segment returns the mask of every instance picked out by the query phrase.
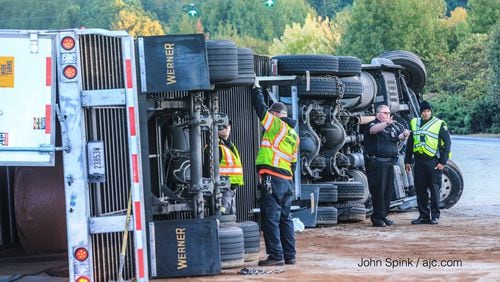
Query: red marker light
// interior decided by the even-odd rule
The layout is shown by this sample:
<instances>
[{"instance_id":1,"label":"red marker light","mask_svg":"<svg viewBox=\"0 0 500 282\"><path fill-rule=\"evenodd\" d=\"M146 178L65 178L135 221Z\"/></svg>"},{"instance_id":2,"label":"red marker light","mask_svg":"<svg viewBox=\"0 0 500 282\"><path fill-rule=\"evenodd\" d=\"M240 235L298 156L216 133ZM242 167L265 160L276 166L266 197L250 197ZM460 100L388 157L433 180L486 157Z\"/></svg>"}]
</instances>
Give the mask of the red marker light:
<instances>
[{"instance_id":1,"label":"red marker light","mask_svg":"<svg viewBox=\"0 0 500 282\"><path fill-rule=\"evenodd\" d=\"M70 36L66 36L61 40L61 44L62 48L66 50L70 50L74 48L75 44L75 40L71 37Z\"/></svg>"},{"instance_id":2,"label":"red marker light","mask_svg":"<svg viewBox=\"0 0 500 282\"><path fill-rule=\"evenodd\" d=\"M74 253L75 258L79 261L85 261L88 257L88 252L85 248L81 247L79 248L77 248Z\"/></svg>"},{"instance_id":3,"label":"red marker light","mask_svg":"<svg viewBox=\"0 0 500 282\"><path fill-rule=\"evenodd\" d=\"M67 66L63 69L63 75L68 79L72 79L76 77L77 73L76 67L71 65Z\"/></svg>"}]
</instances>

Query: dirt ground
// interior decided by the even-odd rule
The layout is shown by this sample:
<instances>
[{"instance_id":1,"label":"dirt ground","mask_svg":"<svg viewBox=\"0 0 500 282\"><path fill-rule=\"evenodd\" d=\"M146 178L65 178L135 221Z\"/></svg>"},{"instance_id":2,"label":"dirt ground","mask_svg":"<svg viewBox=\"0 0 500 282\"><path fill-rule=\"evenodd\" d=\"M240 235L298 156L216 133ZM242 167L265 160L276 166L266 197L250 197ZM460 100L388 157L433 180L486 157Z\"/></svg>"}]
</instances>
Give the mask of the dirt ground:
<instances>
[{"instance_id":1,"label":"dirt ground","mask_svg":"<svg viewBox=\"0 0 500 282\"><path fill-rule=\"evenodd\" d=\"M292 266L276 267L258 267L256 262L246 263L244 267L277 273L250 275L237 274L242 267L223 270L221 274L214 276L194 277L169 280L170 281L214 281L266 280L283 281L379 281L418 281L422 280L441 281L500 281L500 228L498 224L500 220L500 204L483 207L474 206L464 207L455 207L449 210L442 210L441 221L438 225L411 225L410 221L418 216L417 211L393 213L389 216L396 222L395 226L380 228L371 227L369 220L359 223L339 224L335 226L307 229L303 232L296 234L297 244L297 264ZM265 252L261 243L261 258L265 258ZM364 265L359 266L362 260L366 261Z\"/></svg>"},{"instance_id":2,"label":"dirt ground","mask_svg":"<svg viewBox=\"0 0 500 282\"><path fill-rule=\"evenodd\" d=\"M276 267L258 267L256 261L247 263L241 267L223 270L220 274L213 276L191 277L172 279L154 279L154 281L292 281L417 281L425 280L434 281L500 281L500 229L498 225L500 221L500 203L486 206L456 206L449 210L442 210L441 221L438 225L411 225L410 221L418 215L417 211L391 213L390 217L396 222L395 226L380 228L371 227L369 220L356 223L346 223L309 229L296 234L297 244L297 264L292 266ZM0 282L14 273L22 273L30 269L28 273L36 273L32 267L28 267L19 261L13 265L4 260L0 265L0 269L11 270L0 274ZM45 274L34 276L26 276L16 281L66 281L68 278L50 277ZM268 272L267 274L247 275L237 274L244 267ZM260 258L265 258L265 251L261 240ZM46 263L56 267L61 260ZM42 265L40 269L46 269L49 265ZM365 265L358 266L364 259Z\"/></svg>"}]
</instances>

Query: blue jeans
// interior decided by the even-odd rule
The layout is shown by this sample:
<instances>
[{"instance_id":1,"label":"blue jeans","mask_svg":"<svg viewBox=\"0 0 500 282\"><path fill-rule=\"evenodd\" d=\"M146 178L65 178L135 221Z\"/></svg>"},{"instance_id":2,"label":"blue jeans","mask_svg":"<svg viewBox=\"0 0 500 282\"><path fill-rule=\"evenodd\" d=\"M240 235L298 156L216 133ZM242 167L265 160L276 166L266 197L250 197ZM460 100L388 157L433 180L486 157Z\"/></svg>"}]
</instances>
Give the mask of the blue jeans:
<instances>
[{"instance_id":1,"label":"blue jeans","mask_svg":"<svg viewBox=\"0 0 500 282\"><path fill-rule=\"evenodd\" d=\"M295 241L293 223L290 217L290 211L293 192L293 182L291 181L268 175L263 175L263 182L267 178L271 179L272 193L262 192L260 200L261 222L265 243L267 253L270 259L277 260L288 260L295 259L296 252L295 247Z\"/></svg>"}]
</instances>

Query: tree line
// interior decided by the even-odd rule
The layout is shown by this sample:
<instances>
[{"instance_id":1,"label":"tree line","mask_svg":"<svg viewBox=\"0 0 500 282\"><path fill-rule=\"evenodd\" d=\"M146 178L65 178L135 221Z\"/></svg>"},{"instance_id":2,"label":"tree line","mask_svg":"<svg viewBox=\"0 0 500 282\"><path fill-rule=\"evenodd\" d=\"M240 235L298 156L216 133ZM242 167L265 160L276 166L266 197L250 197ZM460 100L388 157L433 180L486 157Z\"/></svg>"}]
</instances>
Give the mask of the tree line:
<instances>
[{"instance_id":1,"label":"tree line","mask_svg":"<svg viewBox=\"0 0 500 282\"><path fill-rule=\"evenodd\" d=\"M0 28L19 29L101 28L115 30L125 30L134 36L192 33L203 33L209 39L232 39L238 46L252 48L256 53L264 55L293 54L328 54L357 56L365 63L369 63L371 59L388 50L405 50L413 52L420 56L426 66L428 77L423 96L433 104L435 114L446 121L453 134L486 133L500 133L500 61L500 0L275 0L274 6L268 8L262 0L20 0L0 0ZM197 16L191 16L187 11L194 6Z\"/></svg>"}]
</instances>

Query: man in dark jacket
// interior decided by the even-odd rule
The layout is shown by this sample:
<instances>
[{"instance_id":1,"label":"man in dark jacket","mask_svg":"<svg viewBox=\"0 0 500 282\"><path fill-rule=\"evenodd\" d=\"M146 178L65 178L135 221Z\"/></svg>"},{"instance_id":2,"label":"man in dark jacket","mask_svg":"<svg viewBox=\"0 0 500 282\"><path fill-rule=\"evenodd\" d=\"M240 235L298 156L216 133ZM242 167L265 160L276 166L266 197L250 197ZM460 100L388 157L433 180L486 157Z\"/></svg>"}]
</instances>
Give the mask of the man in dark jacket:
<instances>
[{"instance_id":1,"label":"man in dark jacket","mask_svg":"<svg viewBox=\"0 0 500 282\"><path fill-rule=\"evenodd\" d=\"M285 264L295 264L296 260L295 240L293 222L290 217L290 211L294 187L293 180L293 174L297 156L299 141L298 135L294 129L296 121L287 117L287 108L283 103L277 102L273 103L269 109L265 104L263 94L257 80L252 93L252 100L255 111L265 130L261 142L256 161L256 166L259 176L259 189L261 193L260 203L261 223L268 257L264 260L259 261L258 266L277 266Z\"/></svg>"},{"instance_id":2,"label":"man in dark jacket","mask_svg":"<svg viewBox=\"0 0 500 282\"><path fill-rule=\"evenodd\" d=\"M425 101L420 104L421 117L412 119L409 124L412 132L408 142L405 160L405 168L408 173L411 169L411 162L413 156L415 161L414 170L415 186L419 213L419 217L411 222L413 224L438 224L440 215L439 205L440 199L440 188L442 184L442 173L445 165L448 160L451 153L451 139L445 122L437 118L432 116L432 110L431 105ZM429 194L430 196L430 207L429 204Z\"/></svg>"}]
</instances>

